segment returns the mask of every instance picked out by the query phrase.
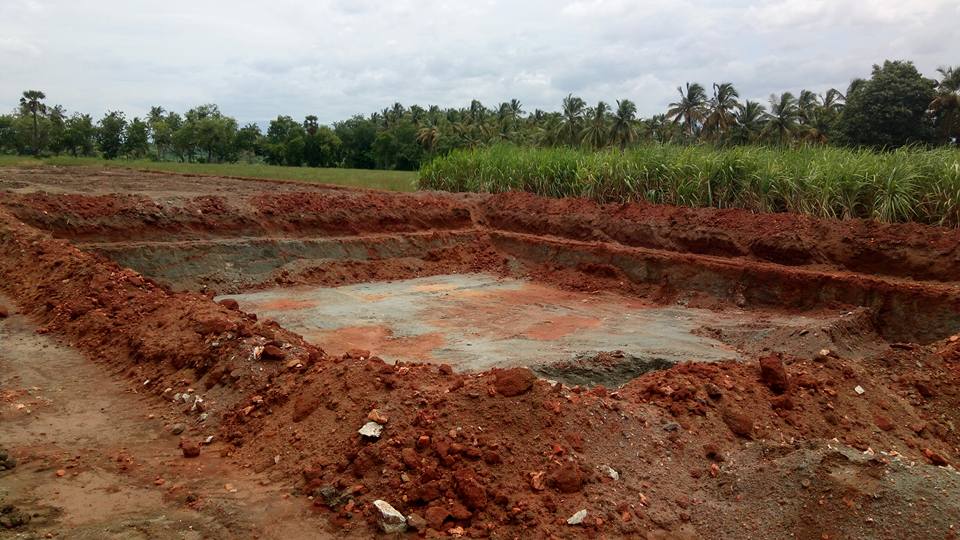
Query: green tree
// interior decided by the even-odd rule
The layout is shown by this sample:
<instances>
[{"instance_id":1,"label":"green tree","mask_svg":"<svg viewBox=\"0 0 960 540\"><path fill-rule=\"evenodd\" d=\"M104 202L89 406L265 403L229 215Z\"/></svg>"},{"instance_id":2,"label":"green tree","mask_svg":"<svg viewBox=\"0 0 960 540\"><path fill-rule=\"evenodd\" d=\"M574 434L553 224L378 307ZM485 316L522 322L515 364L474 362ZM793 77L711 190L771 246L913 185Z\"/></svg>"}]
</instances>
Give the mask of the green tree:
<instances>
[{"instance_id":1,"label":"green tree","mask_svg":"<svg viewBox=\"0 0 960 540\"><path fill-rule=\"evenodd\" d=\"M755 101L747 100L744 104L740 105L735 113L735 125L733 128L733 134L734 142L741 144L745 144L755 142L760 136L764 130L766 118L766 112L763 105Z\"/></svg>"},{"instance_id":2,"label":"green tree","mask_svg":"<svg viewBox=\"0 0 960 540\"><path fill-rule=\"evenodd\" d=\"M583 127L586 104L582 98L569 94L563 99L562 108L562 129L561 133L562 137L569 145L574 146L579 144Z\"/></svg>"},{"instance_id":3,"label":"green tree","mask_svg":"<svg viewBox=\"0 0 960 540\"><path fill-rule=\"evenodd\" d=\"M634 143L637 139L636 118L636 105L631 101L627 99L617 100L617 109L614 114L610 132L611 138L611 142L619 146L621 153L625 151L626 147Z\"/></svg>"},{"instance_id":4,"label":"green tree","mask_svg":"<svg viewBox=\"0 0 960 540\"><path fill-rule=\"evenodd\" d=\"M960 145L960 66L956 67L941 67L937 69L941 79L937 82L936 95L929 105L929 109L933 115L937 131L937 135L941 142L949 142L952 138L953 144Z\"/></svg>"},{"instance_id":5,"label":"green tree","mask_svg":"<svg viewBox=\"0 0 960 540\"><path fill-rule=\"evenodd\" d=\"M145 156L149 153L149 125L138 117L134 117L127 126L125 132L123 149L125 154L130 157L137 158L141 158Z\"/></svg>"},{"instance_id":6,"label":"green tree","mask_svg":"<svg viewBox=\"0 0 960 540\"><path fill-rule=\"evenodd\" d=\"M32 153L35 155L39 154L40 149L39 138L39 117L46 113L46 105L42 102L46 97L42 91L34 90L28 90L23 92L22 96L20 100L21 114L32 116L33 132Z\"/></svg>"},{"instance_id":7,"label":"green tree","mask_svg":"<svg viewBox=\"0 0 960 540\"><path fill-rule=\"evenodd\" d=\"M127 123L123 112L117 111L110 111L98 122L97 139L100 151L105 159L114 159L118 157L123 150L124 144L124 135Z\"/></svg>"},{"instance_id":8,"label":"green tree","mask_svg":"<svg viewBox=\"0 0 960 540\"><path fill-rule=\"evenodd\" d=\"M95 145L97 137L97 130L90 115L84 114L76 113L65 121L64 134L64 142L65 150L69 152L74 156L90 156L94 155Z\"/></svg>"},{"instance_id":9,"label":"green tree","mask_svg":"<svg viewBox=\"0 0 960 540\"><path fill-rule=\"evenodd\" d=\"M347 120L335 123L334 128L335 133L342 143L343 166L353 168L373 168L375 164L372 151L372 147L377 134L374 120L358 115Z\"/></svg>"},{"instance_id":10,"label":"green tree","mask_svg":"<svg viewBox=\"0 0 960 540\"><path fill-rule=\"evenodd\" d=\"M888 61L881 65L874 65L871 79L853 84L846 97L846 104L839 120L838 129L843 141L852 145L892 148L914 143L926 143L933 139L933 127L926 115L929 106L936 96L936 82L922 76L910 61Z\"/></svg>"},{"instance_id":11,"label":"green tree","mask_svg":"<svg viewBox=\"0 0 960 540\"><path fill-rule=\"evenodd\" d=\"M714 96L710 100L708 106L708 113L704 120L704 131L711 134L718 139L724 135L735 122L735 118L734 114L740 104L736 99L740 96L732 83L713 83Z\"/></svg>"},{"instance_id":12,"label":"green tree","mask_svg":"<svg viewBox=\"0 0 960 540\"><path fill-rule=\"evenodd\" d=\"M707 104L706 92L701 84L687 82L684 88L679 86L677 90L681 97L679 101L670 103L665 117L672 120L676 123L682 123L689 138L694 139L698 133L706 116Z\"/></svg>"},{"instance_id":13,"label":"green tree","mask_svg":"<svg viewBox=\"0 0 960 540\"><path fill-rule=\"evenodd\" d=\"M773 93L770 97L770 112L766 114L765 120L764 134L782 144L786 144L791 141L800 126L801 112L796 98L788 91L778 96Z\"/></svg>"},{"instance_id":14,"label":"green tree","mask_svg":"<svg viewBox=\"0 0 960 540\"><path fill-rule=\"evenodd\" d=\"M581 142L585 145L598 149L603 147L608 140L609 124L608 116L610 108L607 103L600 101L597 106L588 110L586 125L581 134Z\"/></svg>"}]
</instances>

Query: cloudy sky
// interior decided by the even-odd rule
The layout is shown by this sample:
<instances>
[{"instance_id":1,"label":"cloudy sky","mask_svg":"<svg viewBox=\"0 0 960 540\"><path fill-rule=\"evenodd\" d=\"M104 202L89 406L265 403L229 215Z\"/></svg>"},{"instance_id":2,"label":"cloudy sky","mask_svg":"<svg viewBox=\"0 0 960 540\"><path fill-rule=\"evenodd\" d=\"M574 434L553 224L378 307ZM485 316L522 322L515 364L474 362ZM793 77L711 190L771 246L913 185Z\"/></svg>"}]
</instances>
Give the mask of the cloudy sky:
<instances>
[{"instance_id":1,"label":"cloudy sky","mask_svg":"<svg viewBox=\"0 0 960 540\"><path fill-rule=\"evenodd\" d=\"M395 102L463 106L476 97L489 106L517 97L527 109L558 109L563 96L571 92L591 101L632 98L644 116L663 111L684 81L733 81L743 96L762 99L781 90L844 88L852 77L869 75L870 66L887 58L912 60L931 77L937 65L960 64L960 42L956 35L960 12L959 0L503 0L0 0L0 110L13 109L23 89L42 89L50 102L100 116L106 109L122 109L130 116L141 115L156 103L178 111L212 101L241 122L263 122L279 114L318 116L323 123L381 109Z\"/></svg>"}]
</instances>

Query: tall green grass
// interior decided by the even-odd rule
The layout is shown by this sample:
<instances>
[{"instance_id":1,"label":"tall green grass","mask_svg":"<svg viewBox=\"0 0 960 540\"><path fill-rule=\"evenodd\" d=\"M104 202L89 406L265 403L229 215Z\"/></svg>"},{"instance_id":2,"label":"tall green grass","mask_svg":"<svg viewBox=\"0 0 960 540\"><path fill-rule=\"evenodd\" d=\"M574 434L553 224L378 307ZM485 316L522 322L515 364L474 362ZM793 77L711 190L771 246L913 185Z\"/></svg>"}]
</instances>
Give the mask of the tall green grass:
<instances>
[{"instance_id":1,"label":"tall green grass","mask_svg":"<svg viewBox=\"0 0 960 540\"><path fill-rule=\"evenodd\" d=\"M521 190L554 197L583 196L602 202L646 201L692 207L741 208L762 212L794 212L833 218L869 218L890 222L914 221L960 227L960 151L945 148L929 150L905 148L890 152L823 147L789 148L750 147L717 148L701 146L650 145L629 150L622 154L617 150L594 152L569 148L525 148L503 145L481 149L457 151L424 164L419 175L419 188L453 191L494 192Z\"/></svg>"}]
</instances>

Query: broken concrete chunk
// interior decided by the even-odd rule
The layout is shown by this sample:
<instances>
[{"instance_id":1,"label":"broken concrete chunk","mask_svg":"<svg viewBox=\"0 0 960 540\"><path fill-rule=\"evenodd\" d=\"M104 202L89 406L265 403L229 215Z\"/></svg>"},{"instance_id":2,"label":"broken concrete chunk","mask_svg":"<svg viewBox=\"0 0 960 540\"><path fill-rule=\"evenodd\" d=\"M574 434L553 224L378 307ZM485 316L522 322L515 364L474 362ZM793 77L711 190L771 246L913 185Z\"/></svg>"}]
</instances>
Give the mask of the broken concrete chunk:
<instances>
[{"instance_id":1,"label":"broken concrete chunk","mask_svg":"<svg viewBox=\"0 0 960 540\"><path fill-rule=\"evenodd\" d=\"M378 510L380 514L379 521L379 525L384 532L389 534L396 533L402 533L406 531L407 525L407 521L405 517L391 505L387 502L382 500L375 500L373 504Z\"/></svg>"},{"instance_id":2,"label":"broken concrete chunk","mask_svg":"<svg viewBox=\"0 0 960 540\"><path fill-rule=\"evenodd\" d=\"M587 515L587 510L583 509L577 512L566 520L568 525L578 525L582 523Z\"/></svg>"},{"instance_id":3,"label":"broken concrete chunk","mask_svg":"<svg viewBox=\"0 0 960 540\"><path fill-rule=\"evenodd\" d=\"M369 421L361 427L358 431L359 434L365 437L376 438L380 437L383 429L382 425L372 421Z\"/></svg>"},{"instance_id":4,"label":"broken concrete chunk","mask_svg":"<svg viewBox=\"0 0 960 540\"><path fill-rule=\"evenodd\" d=\"M858 385L854 388L854 390L858 395L862 395L865 393L865 389L862 386Z\"/></svg>"}]
</instances>

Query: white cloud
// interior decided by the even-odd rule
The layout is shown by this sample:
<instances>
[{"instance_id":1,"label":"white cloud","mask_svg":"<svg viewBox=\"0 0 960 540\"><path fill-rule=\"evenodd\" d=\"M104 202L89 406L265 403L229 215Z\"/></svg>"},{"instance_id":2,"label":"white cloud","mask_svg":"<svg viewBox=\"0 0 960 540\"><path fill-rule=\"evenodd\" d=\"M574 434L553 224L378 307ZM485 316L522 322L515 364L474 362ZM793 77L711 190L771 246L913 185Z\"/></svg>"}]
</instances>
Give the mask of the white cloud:
<instances>
[{"instance_id":1,"label":"white cloud","mask_svg":"<svg viewBox=\"0 0 960 540\"><path fill-rule=\"evenodd\" d=\"M51 102L98 115L111 108L142 116L154 103L179 111L203 102L215 102L240 121L264 121L278 114L316 114L326 122L387 107L394 102L464 106L474 97L490 105L517 97L527 109L557 109L563 96L572 91L590 102L632 98L645 116L662 111L675 96L675 87L687 81L733 81L745 98L762 99L774 91L844 87L853 77L869 75L870 66L887 58L911 58L929 75L937 65L960 62L960 44L953 37L960 7L956 0L679 0L671 2L644 0L508 0L319 0L311 3L297 0L168 0L162 3L143 0L0 0L0 109L11 109L24 88L42 88Z\"/></svg>"}]
</instances>

